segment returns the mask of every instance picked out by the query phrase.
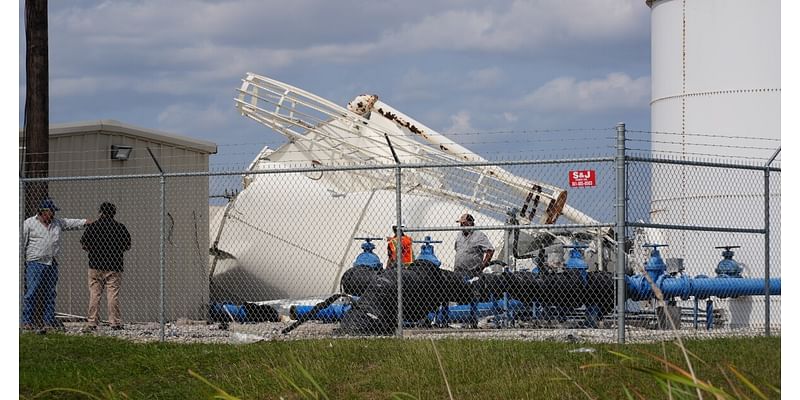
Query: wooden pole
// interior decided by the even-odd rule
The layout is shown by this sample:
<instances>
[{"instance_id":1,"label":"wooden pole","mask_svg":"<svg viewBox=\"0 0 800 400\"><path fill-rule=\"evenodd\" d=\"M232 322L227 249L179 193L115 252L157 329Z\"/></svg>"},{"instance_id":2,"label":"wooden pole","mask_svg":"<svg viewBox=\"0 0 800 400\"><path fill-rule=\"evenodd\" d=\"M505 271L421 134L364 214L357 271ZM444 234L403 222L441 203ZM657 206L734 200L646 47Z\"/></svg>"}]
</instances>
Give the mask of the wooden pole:
<instances>
[{"instance_id":1,"label":"wooden pole","mask_svg":"<svg viewBox=\"0 0 800 400\"><path fill-rule=\"evenodd\" d=\"M49 166L49 88L48 39L48 0L25 0L26 57L26 95L24 125L24 143L25 147L23 171L24 177L47 177ZM25 215L29 216L34 214L41 199L48 195L48 187L47 182L29 182L25 187Z\"/></svg>"}]
</instances>

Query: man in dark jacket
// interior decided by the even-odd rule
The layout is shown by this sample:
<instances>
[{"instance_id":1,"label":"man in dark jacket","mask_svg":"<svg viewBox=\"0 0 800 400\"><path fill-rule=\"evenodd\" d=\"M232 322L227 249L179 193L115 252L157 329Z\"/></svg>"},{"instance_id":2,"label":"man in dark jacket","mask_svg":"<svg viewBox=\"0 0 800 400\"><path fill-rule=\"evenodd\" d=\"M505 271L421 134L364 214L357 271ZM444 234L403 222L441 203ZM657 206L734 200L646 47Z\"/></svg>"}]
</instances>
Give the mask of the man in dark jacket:
<instances>
[{"instance_id":1,"label":"man in dark jacket","mask_svg":"<svg viewBox=\"0 0 800 400\"><path fill-rule=\"evenodd\" d=\"M115 220L116 208L114 204L105 201L100 207L100 216L84 233L81 239L82 248L88 253L88 280L90 295L87 320L86 331L95 330L98 324L100 298L104 288L106 289L109 322L114 330L122 329L119 295L122 277L124 252L130 249L131 245L130 235L124 224Z\"/></svg>"}]
</instances>

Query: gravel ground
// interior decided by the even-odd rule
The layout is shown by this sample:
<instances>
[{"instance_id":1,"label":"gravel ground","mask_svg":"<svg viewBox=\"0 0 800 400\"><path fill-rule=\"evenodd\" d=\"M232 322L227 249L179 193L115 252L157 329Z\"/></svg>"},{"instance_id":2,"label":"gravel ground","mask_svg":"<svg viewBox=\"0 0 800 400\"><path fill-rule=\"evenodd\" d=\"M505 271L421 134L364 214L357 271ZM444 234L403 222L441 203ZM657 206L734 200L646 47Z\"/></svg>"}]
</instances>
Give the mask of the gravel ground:
<instances>
[{"instance_id":1,"label":"gravel ground","mask_svg":"<svg viewBox=\"0 0 800 400\"><path fill-rule=\"evenodd\" d=\"M290 322L244 324L232 323L226 329L217 324L208 324L204 321L190 321L185 320L165 324L164 341L174 343L209 343L242 344L263 341L277 341L311 339L365 339L377 337L357 337L338 335L335 330L338 324L324 323L309 321L288 334L282 334L281 330L288 326ZM555 341L573 343L617 343L617 328L613 327L608 329L566 329L562 328L532 329L511 328L507 329L460 329L456 328L434 329L405 329L402 337L410 339L439 339L446 338L539 341ZM136 342L158 342L161 337L161 330L158 323L127 323L124 330L112 330L107 326L100 326L96 331L89 333L82 332L83 323L67 322L65 326L65 333L69 335L86 335L115 337ZM735 330L727 329L702 330L684 329L678 332L683 339L704 339L726 337L745 337L764 336L764 330L748 328ZM676 333L669 331L630 327L625 332L626 343L641 343L656 342L675 339ZM772 329L772 335L779 336L781 331Z\"/></svg>"}]
</instances>

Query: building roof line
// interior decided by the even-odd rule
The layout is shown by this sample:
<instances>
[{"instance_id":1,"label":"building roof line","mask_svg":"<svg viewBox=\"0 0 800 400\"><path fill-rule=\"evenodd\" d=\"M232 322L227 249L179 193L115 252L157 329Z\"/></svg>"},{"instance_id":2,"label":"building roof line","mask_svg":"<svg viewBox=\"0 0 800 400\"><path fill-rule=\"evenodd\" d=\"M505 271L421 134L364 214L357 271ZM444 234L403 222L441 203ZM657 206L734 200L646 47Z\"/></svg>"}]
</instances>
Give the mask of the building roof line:
<instances>
[{"instance_id":1,"label":"building roof line","mask_svg":"<svg viewBox=\"0 0 800 400\"><path fill-rule=\"evenodd\" d=\"M168 133L166 132L129 125L116 120L106 119L101 120L85 121L78 122L55 124L51 124L49 130L49 136L56 136L80 134L99 132L113 133L140 138L153 141L162 142L191 149L202 153L213 154L217 154L217 145L212 142L196 139L190 137ZM20 137L22 134L22 129L20 129Z\"/></svg>"}]
</instances>

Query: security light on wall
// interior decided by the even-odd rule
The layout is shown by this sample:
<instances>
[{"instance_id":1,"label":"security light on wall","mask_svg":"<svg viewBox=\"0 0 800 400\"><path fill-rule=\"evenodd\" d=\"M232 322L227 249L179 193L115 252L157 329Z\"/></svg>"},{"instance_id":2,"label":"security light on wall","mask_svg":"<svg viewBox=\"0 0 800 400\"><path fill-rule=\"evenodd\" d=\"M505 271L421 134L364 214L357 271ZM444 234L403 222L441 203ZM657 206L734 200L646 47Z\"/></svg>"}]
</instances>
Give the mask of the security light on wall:
<instances>
[{"instance_id":1,"label":"security light on wall","mask_svg":"<svg viewBox=\"0 0 800 400\"><path fill-rule=\"evenodd\" d=\"M132 150L132 146L120 145L111 145L111 159L114 160L122 160L120 161L128 160L130 156Z\"/></svg>"}]
</instances>

